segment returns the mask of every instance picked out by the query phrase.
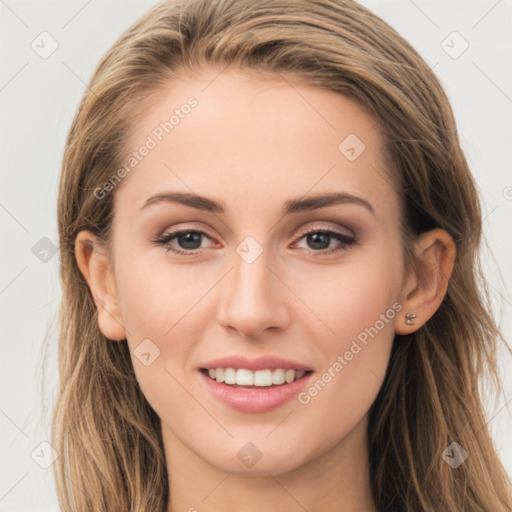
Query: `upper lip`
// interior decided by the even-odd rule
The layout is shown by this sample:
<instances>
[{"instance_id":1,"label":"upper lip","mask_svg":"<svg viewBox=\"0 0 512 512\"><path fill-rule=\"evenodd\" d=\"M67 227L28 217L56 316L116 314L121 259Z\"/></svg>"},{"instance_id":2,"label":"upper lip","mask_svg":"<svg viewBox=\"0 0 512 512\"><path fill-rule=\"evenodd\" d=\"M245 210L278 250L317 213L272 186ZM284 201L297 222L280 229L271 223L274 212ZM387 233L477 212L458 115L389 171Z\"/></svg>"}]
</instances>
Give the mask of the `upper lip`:
<instances>
[{"instance_id":1,"label":"upper lip","mask_svg":"<svg viewBox=\"0 0 512 512\"><path fill-rule=\"evenodd\" d=\"M226 368L246 369L254 371L256 370L273 369L291 369L309 371L313 370L309 367L300 363L291 360L269 355L256 358L251 360L244 356L240 355L235 355L216 359L205 364L200 367L205 369Z\"/></svg>"}]
</instances>

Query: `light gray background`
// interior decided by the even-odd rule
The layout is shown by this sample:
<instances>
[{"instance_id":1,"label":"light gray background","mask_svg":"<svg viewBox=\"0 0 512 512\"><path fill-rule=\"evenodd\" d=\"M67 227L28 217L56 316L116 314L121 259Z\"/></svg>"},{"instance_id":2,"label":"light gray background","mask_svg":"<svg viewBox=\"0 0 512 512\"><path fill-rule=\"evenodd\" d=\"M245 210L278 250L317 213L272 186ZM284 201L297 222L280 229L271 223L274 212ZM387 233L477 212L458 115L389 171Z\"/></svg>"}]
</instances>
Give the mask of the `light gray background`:
<instances>
[{"instance_id":1,"label":"light gray background","mask_svg":"<svg viewBox=\"0 0 512 512\"><path fill-rule=\"evenodd\" d=\"M0 0L0 103L1 113L0 136L0 220L2 245L0 283L1 327L0 462L0 511L58 511L51 468L43 469L33 459L31 454L49 454L48 447L39 443L49 440L50 419L57 381L56 360L57 309L60 298L57 254L48 253L46 263L35 255L32 248L45 236L57 246L56 210L57 188L65 139L73 116L93 69L106 50L132 22L153 5L156 1L38 1ZM427 0L364 0L364 4L381 16L415 46L441 79L451 100L458 123L461 141L478 184L484 205L484 225L491 251L484 253L486 276L491 286L496 315L507 339L511 339L512 298L510 288L512 279L511 264L512 177L509 154L512 137L512 38L511 34L512 0L435 1ZM488 402L489 425L505 467L512 476L512 417L508 401L512 399L512 362L510 356L502 353L501 366L505 379L504 393L496 404ZM30 46L44 30L58 42L58 49L44 60ZM42 344L47 331L51 345L47 363L45 387L41 388ZM465 44L453 31L457 31L470 46L459 58L453 58Z\"/></svg>"}]
</instances>

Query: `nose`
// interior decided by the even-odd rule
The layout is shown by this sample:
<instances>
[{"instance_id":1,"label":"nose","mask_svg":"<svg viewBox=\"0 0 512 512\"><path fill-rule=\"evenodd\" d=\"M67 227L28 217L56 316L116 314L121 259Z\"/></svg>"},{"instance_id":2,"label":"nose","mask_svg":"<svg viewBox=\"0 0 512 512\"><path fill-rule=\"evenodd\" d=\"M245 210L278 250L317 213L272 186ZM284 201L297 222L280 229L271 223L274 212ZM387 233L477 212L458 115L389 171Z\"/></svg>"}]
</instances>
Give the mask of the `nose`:
<instances>
[{"instance_id":1,"label":"nose","mask_svg":"<svg viewBox=\"0 0 512 512\"><path fill-rule=\"evenodd\" d=\"M252 340L261 339L267 331L280 331L287 328L290 316L286 301L287 296L291 295L290 291L280 278L276 269L271 267L272 263L267 255L271 252L265 249L257 259L250 263L246 261L235 252L233 259L233 268L224 281L224 285L220 291L221 303L218 313L218 322L227 329L236 332L245 338Z\"/></svg>"}]
</instances>

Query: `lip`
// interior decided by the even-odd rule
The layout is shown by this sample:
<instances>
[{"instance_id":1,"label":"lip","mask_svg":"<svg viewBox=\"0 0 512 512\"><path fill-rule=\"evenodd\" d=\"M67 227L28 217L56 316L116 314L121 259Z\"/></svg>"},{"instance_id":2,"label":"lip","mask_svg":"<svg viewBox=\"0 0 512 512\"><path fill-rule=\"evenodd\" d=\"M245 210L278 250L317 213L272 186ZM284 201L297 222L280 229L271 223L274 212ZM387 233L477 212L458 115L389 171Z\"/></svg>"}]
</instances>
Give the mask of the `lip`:
<instances>
[{"instance_id":1,"label":"lip","mask_svg":"<svg viewBox=\"0 0 512 512\"><path fill-rule=\"evenodd\" d=\"M222 383L218 383L200 370L197 371L199 375L212 395L222 403L242 412L253 413L263 413L277 408L297 396L300 392L310 381L315 372L306 373L303 377L291 383L263 389L237 388Z\"/></svg>"},{"instance_id":2,"label":"lip","mask_svg":"<svg viewBox=\"0 0 512 512\"><path fill-rule=\"evenodd\" d=\"M272 370L281 368L284 369L291 369L308 371L312 371L313 369L298 362L274 356L261 356L255 359L251 360L241 355L235 355L214 360L201 366L202 369L229 368L239 369L240 368L246 369L254 371L259 370L270 369Z\"/></svg>"}]
</instances>

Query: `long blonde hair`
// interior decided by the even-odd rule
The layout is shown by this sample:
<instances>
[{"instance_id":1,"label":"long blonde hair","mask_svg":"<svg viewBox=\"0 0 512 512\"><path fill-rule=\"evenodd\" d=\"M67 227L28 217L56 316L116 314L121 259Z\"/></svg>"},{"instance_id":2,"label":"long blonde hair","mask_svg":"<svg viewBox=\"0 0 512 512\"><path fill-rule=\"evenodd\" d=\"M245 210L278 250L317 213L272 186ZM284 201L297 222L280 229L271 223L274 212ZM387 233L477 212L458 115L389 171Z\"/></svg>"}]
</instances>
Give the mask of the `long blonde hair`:
<instances>
[{"instance_id":1,"label":"long blonde hair","mask_svg":"<svg viewBox=\"0 0 512 512\"><path fill-rule=\"evenodd\" d=\"M63 160L58 203L62 296L59 341L60 388L52 425L52 443L61 455L54 466L59 499L62 511L88 512L92 510L164 512L170 495L159 418L145 399L135 377L126 341L109 342L98 329L95 302L75 260L74 243L78 231L88 229L107 245L111 233L114 192L98 201L93 192L107 182L122 161L133 123L144 114L144 103L181 73L210 65L222 70L228 65L256 73L298 77L306 83L348 96L370 111L381 127L404 206L403 237L407 264L415 265L412 244L418 234L437 226L447 230L456 241L457 257L445 299L428 323L409 336L395 336L389 367L381 389L370 410L368 433L372 493L379 511L395 501L404 505L407 511L484 512L512 509L511 484L492 443L478 386L489 383L501 390L496 358L500 341L510 350L492 316L488 291L480 269L481 211L475 184L460 146L453 113L439 81L415 50L384 21L353 0L172 0L159 3L127 30L99 62L70 128ZM455 440L470 456L455 470L443 460L442 453Z\"/></svg>"}]
</instances>

